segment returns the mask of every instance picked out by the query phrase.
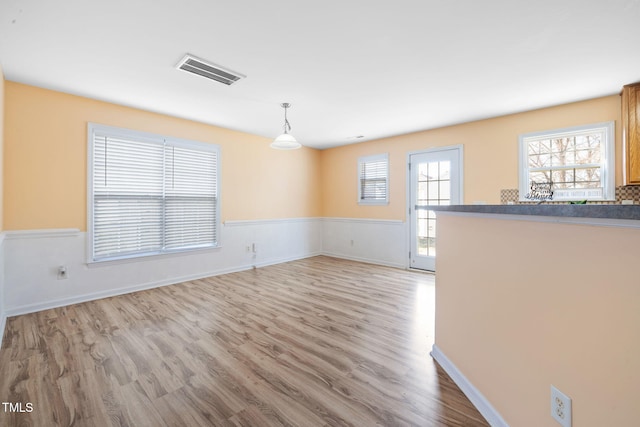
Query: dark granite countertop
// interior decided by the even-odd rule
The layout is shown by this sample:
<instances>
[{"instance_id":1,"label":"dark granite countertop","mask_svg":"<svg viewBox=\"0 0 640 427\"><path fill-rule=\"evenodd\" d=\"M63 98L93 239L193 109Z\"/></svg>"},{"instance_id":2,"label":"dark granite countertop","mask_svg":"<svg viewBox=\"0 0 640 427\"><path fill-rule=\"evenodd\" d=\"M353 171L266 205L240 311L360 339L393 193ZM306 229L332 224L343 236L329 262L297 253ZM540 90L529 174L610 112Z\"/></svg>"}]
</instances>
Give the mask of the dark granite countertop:
<instances>
[{"instance_id":1,"label":"dark granite countertop","mask_svg":"<svg viewBox=\"0 0 640 427\"><path fill-rule=\"evenodd\" d=\"M640 205L573 205L569 204L541 205L533 205L463 205L441 206L429 206L430 210L445 212L492 214L539 216L560 217L591 218L625 220L640 220Z\"/></svg>"}]
</instances>

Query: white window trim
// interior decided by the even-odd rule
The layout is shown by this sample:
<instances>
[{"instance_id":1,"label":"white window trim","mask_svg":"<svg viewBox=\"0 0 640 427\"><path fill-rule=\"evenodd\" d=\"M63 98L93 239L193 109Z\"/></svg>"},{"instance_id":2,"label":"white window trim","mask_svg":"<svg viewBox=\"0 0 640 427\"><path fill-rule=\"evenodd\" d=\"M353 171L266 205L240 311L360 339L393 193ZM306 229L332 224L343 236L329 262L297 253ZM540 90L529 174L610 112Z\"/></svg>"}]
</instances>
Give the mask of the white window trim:
<instances>
[{"instance_id":1,"label":"white window trim","mask_svg":"<svg viewBox=\"0 0 640 427\"><path fill-rule=\"evenodd\" d=\"M387 152L382 154L363 156L358 158L357 176L358 202L359 205L388 205L389 201L390 182L389 165L389 156ZM386 192L384 200L362 200L360 176L361 178L362 165L365 163L379 161L383 159L386 163Z\"/></svg>"},{"instance_id":2,"label":"white window trim","mask_svg":"<svg viewBox=\"0 0 640 427\"><path fill-rule=\"evenodd\" d=\"M572 127L528 133L519 135L519 201L532 202L524 196L529 192L528 171L528 163L527 140L534 138L551 138L573 134L590 130L603 129L605 137L603 144L601 155L601 179L603 184L602 191L602 197L598 197L581 195L562 195L555 192L552 201L579 201L583 200L600 201L611 201L615 200L615 122L612 121Z\"/></svg>"},{"instance_id":3,"label":"white window trim","mask_svg":"<svg viewBox=\"0 0 640 427\"><path fill-rule=\"evenodd\" d=\"M108 265L121 263L134 262L140 259L150 258L159 259L178 256L182 256L186 254L216 250L221 247L221 223L220 216L221 184L221 170L220 145L166 136L128 129L93 123L89 122L87 128L87 200L86 261L88 266ZM216 245L204 248L200 247L176 250L159 253L130 255L99 260L93 260L93 220L94 210L93 185L94 169L93 158L94 152L93 141L95 132L103 132L113 135L145 141L159 142L170 139L176 146L203 148L217 153L216 179L218 184L216 210L215 214L217 235Z\"/></svg>"}]
</instances>

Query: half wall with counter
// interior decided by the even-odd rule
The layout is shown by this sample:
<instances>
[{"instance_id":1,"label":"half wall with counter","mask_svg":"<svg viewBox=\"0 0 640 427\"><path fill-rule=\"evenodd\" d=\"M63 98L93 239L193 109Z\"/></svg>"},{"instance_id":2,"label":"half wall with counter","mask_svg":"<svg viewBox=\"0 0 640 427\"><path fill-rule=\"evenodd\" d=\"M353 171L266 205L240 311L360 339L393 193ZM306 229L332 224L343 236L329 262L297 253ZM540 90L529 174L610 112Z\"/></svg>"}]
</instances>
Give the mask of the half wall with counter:
<instances>
[{"instance_id":1,"label":"half wall with counter","mask_svg":"<svg viewBox=\"0 0 640 427\"><path fill-rule=\"evenodd\" d=\"M640 239L640 207L635 206L454 206L438 208L438 248L436 286L436 332L433 356L472 392L494 425L553 427L558 425L551 415L551 384L572 399L573 426L636 426L640 417Z\"/></svg>"}]
</instances>

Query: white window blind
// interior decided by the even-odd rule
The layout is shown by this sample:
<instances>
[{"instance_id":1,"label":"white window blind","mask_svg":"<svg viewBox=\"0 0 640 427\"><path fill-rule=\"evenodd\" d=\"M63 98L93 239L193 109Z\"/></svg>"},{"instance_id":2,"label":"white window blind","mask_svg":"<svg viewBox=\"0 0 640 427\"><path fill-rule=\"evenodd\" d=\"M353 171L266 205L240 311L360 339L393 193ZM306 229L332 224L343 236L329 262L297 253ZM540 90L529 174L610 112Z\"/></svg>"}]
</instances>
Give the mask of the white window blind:
<instances>
[{"instance_id":1,"label":"white window blind","mask_svg":"<svg viewBox=\"0 0 640 427\"><path fill-rule=\"evenodd\" d=\"M218 240L218 147L210 144L192 142L97 125L90 125L89 131L90 149L90 216L91 261L100 261L150 255L217 246Z\"/></svg>"},{"instance_id":2,"label":"white window blind","mask_svg":"<svg viewBox=\"0 0 640 427\"><path fill-rule=\"evenodd\" d=\"M388 154L380 154L382 155L369 156L360 158L358 162L358 173L359 177L358 194L360 204L384 204L388 203Z\"/></svg>"}]
</instances>

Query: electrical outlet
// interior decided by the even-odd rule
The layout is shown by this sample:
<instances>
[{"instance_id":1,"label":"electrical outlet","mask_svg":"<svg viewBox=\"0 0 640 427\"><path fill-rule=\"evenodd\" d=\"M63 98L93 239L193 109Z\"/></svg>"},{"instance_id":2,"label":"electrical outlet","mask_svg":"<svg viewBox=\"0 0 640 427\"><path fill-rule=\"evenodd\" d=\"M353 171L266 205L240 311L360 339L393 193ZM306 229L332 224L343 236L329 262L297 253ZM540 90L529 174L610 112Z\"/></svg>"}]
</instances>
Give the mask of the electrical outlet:
<instances>
[{"instance_id":1,"label":"electrical outlet","mask_svg":"<svg viewBox=\"0 0 640 427\"><path fill-rule=\"evenodd\" d=\"M572 411L571 404L571 399L551 384L551 415L562 427L571 427L572 423L572 419L571 415Z\"/></svg>"},{"instance_id":2,"label":"electrical outlet","mask_svg":"<svg viewBox=\"0 0 640 427\"><path fill-rule=\"evenodd\" d=\"M59 266L57 272L57 279L60 280L67 279L68 277L68 272L65 266Z\"/></svg>"}]
</instances>

